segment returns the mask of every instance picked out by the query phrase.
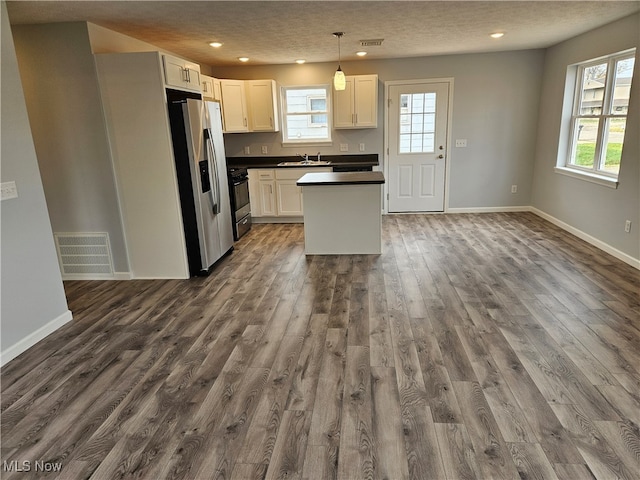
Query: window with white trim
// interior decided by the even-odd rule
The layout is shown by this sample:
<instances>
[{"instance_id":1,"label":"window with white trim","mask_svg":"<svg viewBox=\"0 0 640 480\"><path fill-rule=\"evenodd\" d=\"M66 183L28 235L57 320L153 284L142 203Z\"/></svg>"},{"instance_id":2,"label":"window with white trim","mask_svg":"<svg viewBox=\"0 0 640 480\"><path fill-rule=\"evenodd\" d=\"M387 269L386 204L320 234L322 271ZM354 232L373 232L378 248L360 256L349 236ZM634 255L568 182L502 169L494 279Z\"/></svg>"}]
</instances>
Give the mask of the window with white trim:
<instances>
[{"instance_id":1,"label":"window with white trim","mask_svg":"<svg viewBox=\"0 0 640 480\"><path fill-rule=\"evenodd\" d=\"M318 86L296 86L282 87L283 119L283 143L292 143L293 144L331 142L330 110L330 103L329 99L330 91L330 85L322 85Z\"/></svg>"},{"instance_id":2,"label":"window with white trim","mask_svg":"<svg viewBox=\"0 0 640 480\"><path fill-rule=\"evenodd\" d=\"M635 57L635 50L619 53L582 63L576 66L576 80L570 129L569 148L564 167L580 173L609 177L613 180L617 179L621 161Z\"/></svg>"}]
</instances>

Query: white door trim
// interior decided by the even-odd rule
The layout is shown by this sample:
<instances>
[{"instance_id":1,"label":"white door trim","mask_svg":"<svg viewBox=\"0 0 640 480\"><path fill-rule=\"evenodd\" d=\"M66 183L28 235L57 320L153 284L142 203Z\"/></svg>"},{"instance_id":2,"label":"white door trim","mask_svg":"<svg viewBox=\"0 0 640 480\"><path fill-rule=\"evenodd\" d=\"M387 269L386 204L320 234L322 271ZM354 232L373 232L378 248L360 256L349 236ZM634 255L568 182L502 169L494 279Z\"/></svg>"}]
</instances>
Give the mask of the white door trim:
<instances>
[{"instance_id":1,"label":"white door trim","mask_svg":"<svg viewBox=\"0 0 640 480\"><path fill-rule=\"evenodd\" d=\"M451 156L452 121L454 86L454 77L446 77L444 78L416 79L406 80L393 80L384 82L384 106L385 110L384 115L384 123L383 166L383 170L386 181L384 185L383 204L383 213L389 214L389 145L390 141L389 136L389 90L391 86L435 83L447 83L449 86L449 90L447 114L446 157L445 169L444 202L444 214L449 210L449 187Z\"/></svg>"}]
</instances>

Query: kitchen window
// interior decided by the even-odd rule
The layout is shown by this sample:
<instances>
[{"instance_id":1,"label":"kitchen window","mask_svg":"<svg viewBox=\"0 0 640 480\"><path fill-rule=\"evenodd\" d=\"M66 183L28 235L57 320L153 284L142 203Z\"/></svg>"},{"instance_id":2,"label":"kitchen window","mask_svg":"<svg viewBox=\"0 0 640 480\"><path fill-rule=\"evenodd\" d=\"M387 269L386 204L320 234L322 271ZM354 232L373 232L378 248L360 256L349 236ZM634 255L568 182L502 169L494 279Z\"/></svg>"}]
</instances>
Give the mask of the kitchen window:
<instances>
[{"instance_id":1,"label":"kitchen window","mask_svg":"<svg viewBox=\"0 0 640 480\"><path fill-rule=\"evenodd\" d=\"M307 86L282 87L283 115L283 126L282 131L284 144L314 144L330 142L331 138L330 118L329 85Z\"/></svg>"},{"instance_id":2,"label":"kitchen window","mask_svg":"<svg viewBox=\"0 0 640 480\"><path fill-rule=\"evenodd\" d=\"M560 173L567 173L576 176L584 176L594 181L616 187L624 141L631 86L635 60L635 50L618 53L569 67L568 81L575 81L572 110L568 134L569 138L567 153L563 162L559 164Z\"/></svg>"}]
</instances>

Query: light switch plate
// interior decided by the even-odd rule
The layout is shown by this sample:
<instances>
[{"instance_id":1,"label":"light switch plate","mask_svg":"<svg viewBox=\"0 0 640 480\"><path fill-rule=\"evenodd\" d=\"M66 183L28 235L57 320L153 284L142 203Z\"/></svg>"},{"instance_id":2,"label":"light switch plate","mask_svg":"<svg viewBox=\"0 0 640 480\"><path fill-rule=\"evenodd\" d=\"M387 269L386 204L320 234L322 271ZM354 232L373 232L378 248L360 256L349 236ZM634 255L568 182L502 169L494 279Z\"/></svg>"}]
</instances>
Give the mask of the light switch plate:
<instances>
[{"instance_id":1,"label":"light switch plate","mask_svg":"<svg viewBox=\"0 0 640 480\"><path fill-rule=\"evenodd\" d=\"M456 139L455 142L455 147L460 148L466 148L467 146L467 139Z\"/></svg>"},{"instance_id":2,"label":"light switch plate","mask_svg":"<svg viewBox=\"0 0 640 480\"><path fill-rule=\"evenodd\" d=\"M15 181L11 181L7 182L0 183L1 189L1 200L6 200L16 198L18 197L17 188Z\"/></svg>"},{"instance_id":3,"label":"light switch plate","mask_svg":"<svg viewBox=\"0 0 640 480\"><path fill-rule=\"evenodd\" d=\"M245 146L244 149L244 153L245 155L249 155L250 153L250 146Z\"/></svg>"},{"instance_id":4,"label":"light switch plate","mask_svg":"<svg viewBox=\"0 0 640 480\"><path fill-rule=\"evenodd\" d=\"M347 152L348 150L348 144L342 144L341 142L340 147L340 151L343 152Z\"/></svg>"}]
</instances>

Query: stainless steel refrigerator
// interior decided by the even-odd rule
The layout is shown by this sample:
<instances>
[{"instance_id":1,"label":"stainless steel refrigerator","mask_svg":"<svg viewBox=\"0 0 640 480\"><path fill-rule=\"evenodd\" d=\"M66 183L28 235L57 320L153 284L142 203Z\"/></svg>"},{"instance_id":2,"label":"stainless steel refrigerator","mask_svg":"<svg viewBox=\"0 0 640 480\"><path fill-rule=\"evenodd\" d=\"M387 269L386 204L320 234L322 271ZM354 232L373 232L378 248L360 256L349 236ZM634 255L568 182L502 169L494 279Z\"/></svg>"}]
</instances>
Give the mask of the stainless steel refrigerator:
<instances>
[{"instance_id":1,"label":"stainless steel refrigerator","mask_svg":"<svg viewBox=\"0 0 640 480\"><path fill-rule=\"evenodd\" d=\"M189 267L191 276L208 274L216 262L233 249L233 231L229 190L223 136L220 103L204 101L197 98L183 98L191 95L181 92L167 90L167 94L178 183Z\"/></svg>"}]
</instances>

